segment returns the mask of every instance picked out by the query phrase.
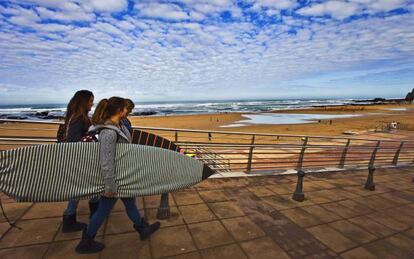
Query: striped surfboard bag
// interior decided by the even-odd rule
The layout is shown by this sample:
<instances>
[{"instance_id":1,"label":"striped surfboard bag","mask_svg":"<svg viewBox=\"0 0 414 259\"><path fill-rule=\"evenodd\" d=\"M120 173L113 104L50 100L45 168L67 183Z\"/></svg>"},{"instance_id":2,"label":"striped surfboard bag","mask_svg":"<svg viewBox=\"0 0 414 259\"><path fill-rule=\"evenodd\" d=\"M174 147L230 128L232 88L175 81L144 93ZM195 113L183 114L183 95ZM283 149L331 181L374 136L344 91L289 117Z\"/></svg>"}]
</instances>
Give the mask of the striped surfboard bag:
<instances>
[{"instance_id":1,"label":"striped surfboard bag","mask_svg":"<svg viewBox=\"0 0 414 259\"><path fill-rule=\"evenodd\" d=\"M26 147L0 152L0 190L17 201L26 202L46 202L65 201L73 199L84 199L98 197L104 193L104 180L100 170L99 155L99 143L66 143ZM121 144L117 144L115 161L116 165L116 181L118 185L117 197L131 197L161 194L189 187L209 177L214 172L201 162L174 151L154 147L131 144Z\"/></svg>"}]
</instances>

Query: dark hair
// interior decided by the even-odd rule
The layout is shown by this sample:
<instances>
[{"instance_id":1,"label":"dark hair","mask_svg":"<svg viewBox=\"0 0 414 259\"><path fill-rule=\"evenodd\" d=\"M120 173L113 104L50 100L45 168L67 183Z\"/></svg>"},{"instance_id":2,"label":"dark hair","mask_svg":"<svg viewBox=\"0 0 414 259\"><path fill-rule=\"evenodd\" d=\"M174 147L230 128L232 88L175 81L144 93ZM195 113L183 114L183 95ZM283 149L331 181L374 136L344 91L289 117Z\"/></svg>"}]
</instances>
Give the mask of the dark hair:
<instances>
[{"instance_id":1,"label":"dark hair","mask_svg":"<svg viewBox=\"0 0 414 259\"><path fill-rule=\"evenodd\" d=\"M134 102L130 99L125 99L126 103L126 107L128 111L128 114L131 113L135 106Z\"/></svg>"},{"instance_id":2,"label":"dark hair","mask_svg":"<svg viewBox=\"0 0 414 259\"><path fill-rule=\"evenodd\" d=\"M102 99L98 104L97 108L96 108L92 118L92 122L94 125L101 124L102 124L108 119L122 110L127 106L127 103L125 99L120 97L112 97L108 99Z\"/></svg>"},{"instance_id":3,"label":"dark hair","mask_svg":"<svg viewBox=\"0 0 414 259\"><path fill-rule=\"evenodd\" d=\"M88 116L88 111L89 113L87 106L90 99L94 96L92 92L88 90L79 90L81 91L77 91L71 99L67 106L66 114L65 119L65 131L68 126L69 123L81 119L86 130L91 124L90 120Z\"/></svg>"}]
</instances>

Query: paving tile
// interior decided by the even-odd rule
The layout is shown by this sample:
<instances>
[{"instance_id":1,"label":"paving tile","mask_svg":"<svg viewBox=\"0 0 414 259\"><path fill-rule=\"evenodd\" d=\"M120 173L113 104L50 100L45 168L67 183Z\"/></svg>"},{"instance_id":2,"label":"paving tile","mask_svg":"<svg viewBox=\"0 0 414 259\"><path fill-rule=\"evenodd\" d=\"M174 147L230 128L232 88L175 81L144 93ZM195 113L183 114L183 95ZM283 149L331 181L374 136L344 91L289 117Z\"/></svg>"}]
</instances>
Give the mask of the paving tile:
<instances>
[{"instance_id":1,"label":"paving tile","mask_svg":"<svg viewBox=\"0 0 414 259\"><path fill-rule=\"evenodd\" d=\"M50 242L53 238L56 233L61 222L61 219L52 218L48 219L41 219L21 221L17 224L22 230L17 229L13 228L4 236L0 243L0 248L6 248L16 246L20 246Z\"/></svg>"},{"instance_id":2,"label":"paving tile","mask_svg":"<svg viewBox=\"0 0 414 259\"><path fill-rule=\"evenodd\" d=\"M332 228L327 225L319 225L321 226L317 226L306 229L306 230L327 246L334 251L338 253L355 247L357 246L357 244L348 238L343 235L338 231Z\"/></svg>"},{"instance_id":3,"label":"paving tile","mask_svg":"<svg viewBox=\"0 0 414 259\"><path fill-rule=\"evenodd\" d=\"M316 225L322 224L323 222L306 211L301 208L292 208L294 209L290 209L281 211L282 215L283 214L291 220L296 224L302 227L308 227Z\"/></svg>"},{"instance_id":4,"label":"paving tile","mask_svg":"<svg viewBox=\"0 0 414 259\"><path fill-rule=\"evenodd\" d=\"M206 222L188 225L192 236L196 244L199 249L203 249L216 246L232 243L235 241L233 239L227 231L222 225L219 221L209 221L211 222Z\"/></svg>"},{"instance_id":5,"label":"paving tile","mask_svg":"<svg viewBox=\"0 0 414 259\"><path fill-rule=\"evenodd\" d=\"M16 248L5 249L1 249L0 252L0 258L5 259L17 259L15 258L33 259L42 258L48 247L48 245L37 245L33 246L28 246Z\"/></svg>"},{"instance_id":6,"label":"paving tile","mask_svg":"<svg viewBox=\"0 0 414 259\"><path fill-rule=\"evenodd\" d=\"M373 212L374 211L363 204L358 203L352 200L342 200L344 201L340 201L337 203L346 207L355 212L354 216L365 214Z\"/></svg>"},{"instance_id":7,"label":"paving tile","mask_svg":"<svg viewBox=\"0 0 414 259\"><path fill-rule=\"evenodd\" d=\"M344 190L336 189L330 189L328 190L324 190L316 192L317 193L321 196L325 198L327 198L331 201L338 201L342 200L347 199L347 195L343 194L345 193ZM312 193L314 193L313 191Z\"/></svg>"},{"instance_id":8,"label":"paving tile","mask_svg":"<svg viewBox=\"0 0 414 259\"><path fill-rule=\"evenodd\" d=\"M314 205L314 204L309 198L308 200L307 196L305 192L305 200L301 201L296 201L292 199L292 195L280 195L283 199L288 200L293 203L294 207L301 207L305 206Z\"/></svg>"},{"instance_id":9,"label":"paving tile","mask_svg":"<svg viewBox=\"0 0 414 259\"><path fill-rule=\"evenodd\" d=\"M367 215L369 217L373 220L377 222L386 226L387 227L392 229L396 231L402 231L407 230L410 226L406 224L394 219L387 214L383 212L378 212L376 213L375 213Z\"/></svg>"},{"instance_id":10,"label":"paving tile","mask_svg":"<svg viewBox=\"0 0 414 259\"><path fill-rule=\"evenodd\" d=\"M386 227L386 226L375 221L370 218L371 217L365 216L360 217L353 218L348 220L353 223L375 235L378 237L385 237L393 234L397 232L396 231L390 228Z\"/></svg>"},{"instance_id":11,"label":"paving tile","mask_svg":"<svg viewBox=\"0 0 414 259\"><path fill-rule=\"evenodd\" d=\"M98 259L99 257L99 253L93 254L80 255L76 253L75 249L77 245L78 245L80 240L71 240L73 241L56 242L52 243L49 248L46 255L45 256L46 259L66 259L77 258ZM102 237L97 237L95 240L99 242L102 242Z\"/></svg>"},{"instance_id":12,"label":"paving tile","mask_svg":"<svg viewBox=\"0 0 414 259\"><path fill-rule=\"evenodd\" d=\"M285 251L292 257L295 258L308 256L311 257L332 257L330 250L311 234L297 225L292 223L278 226L276 225L263 229L265 233Z\"/></svg>"},{"instance_id":13,"label":"paving tile","mask_svg":"<svg viewBox=\"0 0 414 259\"><path fill-rule=\"evenodd\" d=\"M146 212L146 217L150 223L152 223L158 220L161 224L161 228L173 226L182 225L184 224L184 221L177 207L170 207L170 218L161 220L157 218L157 209L147 209Z\"/></svg>"},{"instance_id":14,"label":"paving tile","mask_svg":"<svg viewBox=\"0 0 414 259\"><path fill-rule=\"evenodd\" d=\"M187 224L201 222L206 221L210 221L216 219L215 215L213 213L206 204L202 203L204 204L189 205L185 206L181 206L178 208L182 215L184 220Z\"/></svg>"},{"instance_id":15,"label":"paving tile","mask_svg":"<svg viewBox=\"0 0 414 259\"><path fill-rule=\"evenodd\" d=\"M356 225L346 220L340 220L342 221L338 221L327 224L348 238L356 243L361 244L367 243L377 239L377 237L368 232Z\"/></svg>"},{"instance_id":16,"label":"paving tile","mask_svg":"<svg viewBox=\"0 0 414 259\"><path fill-rule=\"evenodd\" d=\"M0 223L0 241L1 239L1 238L10 228L11 227L9 223L5 222L4 223Z\"/></svg>"},{"instance_id":17,"label":"paving tile","mask_svg":"<svg viewBox=\"0 0 414 259\"><path fill-rule=\"evenodd\" d=\"M190 252L197 250L188 231L185 226L173 226L175 227L161 228L151 236L150 241L153 253L153 257L157 258L169 256L173 256Z\"/></svg>"},{"instance_id":18,"label":"paving tile","mask_svg":"<svg viewBox=\"0 0 414 259\"><path fill-rule=\"evenodd\" d=\"M253 240L244 242L240 244L240 245L249 258L272 259L286 259L291 258L269 237L263 237Z\"/></svg>"},{"instance_id":19,"label":"paving tile","mask_svg":"<svg viewBox=\"0 0 414 259\"><path fill-rule=\"evenodd\" d=\"M402 250L389 242L388 242L383 239L381 240L375 241L364 246L364 248L372 254L373 254L378 258L389 258L408 259L412 259L412 253L408 253L406 250Z\"/></svg>"},{"instance_id":20,"label":"paving tile","mask_svg":"<svg viewBox=\"0 0 414 259\"><path fill-rule=\"evenodd\" d=\"M247 217L238 217L240 218L235 218L222 220L222 222L226 228L231 234L235 240L239 241L243 241L253 239L259 237L266 235L265 234L260 227L259 227Z\"/></svg>"},{"instance_id":21,"label":"paving tile","mask_svg":"<svg viewBox=\"0 0 414 259\"><path fill-rule=\"evenodd\" d=\"M403 210L399 208L393 208L388 210L383 212L383 213L396 220L400 222L404 223L409 226L414 226L414 221L413 216L414 214L407 211Z\"/></svg>"},{"instance_id":22,"label":"paving tile","mask_svg":"<svg viewBox=\"0 0 414 259\"><path fill-rule=\"evenodd\" d=\"M7 203L3 204L3 207L6 214L10 221L15 221L19 218L26 212L28 208L32 206L32 203L24 203L10 202L12 203ZM3 213L1 213L0 216L0 223L5 222L6 222L6 219L4 217Z\"/></svg>"},{"instance_id":23,"label":"paving tile","mask_svg":"<svg viewBox=\"0 0 414 259\"><path fill-rule=\"evenodd\" d=\"M202 258L199 252L190 252L192 253L183 254L175 256L167 257L165 258L170 259L200 259Z\"/></svg>"},{"instance_id":24,"label":"paving tile","mask_svg":"<svg viewBox=\"0 0 414 259\"><path fill-rule=\"evenodd\" d=\"M268 189L264 187L259 186L256 186L252 187L248 187L247 189L251 192L255 194L256 196L260 197L269 196L274 194L274 192L273 192Z\"/></svg>"},{"instance_id":25,"label":"paving tile","mask_svg":"<svg viewBox=\"0 0 414 259\"><path fill-rule=\"evenodd\" d=\"M274 196L263 197L262 199L263 201L271 206L276 209L279 210L287 209L297 207L297 205L293 200L289 199L287 199L279 195L272 195Z\"/></svg>"},{"instance_id":26,"label":"paving tile","mask_svg":"<svg viewBox=\"0 0 414 259\"><path fill-rule=\"evenodd\" d=\"M375 191L372 191L364 189L364 186L358 186L344 187L343 189L348 192L356 195L363 196L375 195L379 193L378 191L379 187L379 186L375 185L376 189ZM355 198L357 197L353 197L351 198Z\"/></svg>"},{"instance_id":27,"label":"paving tile","mask_svg":"<svg viewBox=\"0 0 414 259\"><path fill-rule=\"evenodd\" d=\"M306 198L316 204L327 203L328 203L334 200L332 199L331 195L325 190L320 191L308 192L306 194Z\"/></svg>"},{"instance_id":28,"label":"paving tile","mask_svg":"<svg viewBox=\"0 0 414 259\"><path fill-rule=\"evenodd\" d=\"M389 201L390 202L392 202L397 205L402 205L411 203L411 201L406 199L402 198L395 194L397 192L388 192L390 193L386 193L378 195L380 197Z\"/></svg>"},{"instance_id":29,"label":"paving tile","mask_svg":"<svg viewBox=\"0 0 414 259\"><path fill-rule=\"evenodd\" d=\"M224 191L218 190L212 190L208 191L199 191L199 194L204 201L208 203L215 202L226 201L230 200L229 199L225 193Z\"/></svg>"},{"instance_id":30,"label":"paving tile","mask_svg":"<svg viewBox=\"0 0 414 259\"><path fill-rule=\"evenodd\" d=\"M138 233L126 233L128 234L106 235L104 239L105 249L101 253L100 258L105 259L120 258L124 259L129 258L133 259L134 258L150 259L151 257L149 241L141 241L139 237Z\"/></svg>"},{"instance_id":31,"label":"paving tile","mask_svg":"<svg viewBox=\"0 0 414 259\"><path fill-rule=\"evenodd\" d=\"M380 210L384 210L391 207L395 206L397 205L393 202L390 202L389 200L381 198L379 195L371 195L373 196L358 197L360 198L353 199L353 200L370 208L370 209L379 211Z\"/></svg>"},{"instance_id":32,"label":"paving tile","mask_svg":"<svg viewBox=\"0 0 414 259\"><path fill-rule=\"evenodd\" d=\"M234 202L228 201L224 202L210 203L208 205L217 217L221 219L226 218L236 217L240 216L244 216L244 213Z\"/></svg>"},{"instance_id":33,"label":"paving tile","mask_svg":"<svg viewBox=\"0 0 414 259\"><path fill-rule=\"evenodd\" d=\"M403 233L408 237L409 237L414 240L414 228L412 228L408 230Z\"/></svg>"},{"instance_id":34,"label":"paving tile","mask_svg":"<svg viewBox=\"0 0 414 259\"><path fill-rule=\"evenodd\" d=\"M322 206L316 205L312 206L310 206L302 207L302 209L313 216L317 218L321 221L325 223L327 223L341 219L341 217L332 212L325 209Z\"/></svg>"},{"instance_id":35,"label":"paving tile","mask_svg":"<svg viewBox=\"0 0 414 259\"><path fill-rule=\"evenodd\" d=\"M253 212L255 213L249 213L249 218L259 226L263 229L271 226L278 225L278 226L283 225L289 224L291 222L283 215L278 216L274 215L271 215L275 213L272 213L266 214L258 212Z\"/></svg>"},{"instance_id":36,"label":"paving tile","mask_svg":"<svg viewBox=\"0 0 414 259\"><path fill-rule=\"evenodd\" d=\"M377 259L378 257L371 253L369 251L362 247L357 247L359 248L356 248L341 254L341 257L345 259L362 259L360 258L369 259Z\"/></svg>"},{"instance_id":37,"label":"paving tile","mask_svg":"<svg viewBox=\"0 0 414 259\"><path fill-rule=\"evenodd\" d=\"M331 183L327 181L321 180L323 181L317 181L317 185L321 188L318 190L325 189L332 189L337 187Z\"/></svg>"},{"instance_id":38,"label":"paving tile","mask_svg":"<svg viewBox=\"0 0 414 259\"><path fill-rule=\"evenodd\" d=\"M327 210L338 215L343 218L349 218L357 216L361 215L360 214L359 212L351 209L338 203L339 202L333 202L331 203L325 204L321 204L322 207Z\"/></svg>"},{"instance_id":39,"label":"paving tile","mask_svg":"<svg viewBox=\"0 0 414 259\"><path fill-rule=\"evenodd\" d=\"M144 196L142 200L137 202L139 204L144 204L140 207L145 207L145 209L158 208L160 204L161 195L155 195L151 196ZM169 205L171 206L175 206L174 198L173 198L172 194L169 194Z\"/></svg>"},{"instance_id":40,"label":"paving tile","mask_svg":"<svg viewBox=\"0 0 414 259\"><path fill-rule=\"evenodd\" d=\"M293 194L293 193L295 190L295 185L297 184L273 184L271 185L267 185L263 186L265 187L271 191L277 194Z\"/></svg>"},{"instance_id":41,"label":"paving tile","mask_svg":"<svg viewBox=\"0 0 414 259\"><path fill-rule=\"evenodd\" d=\"M220 258L233 259L241 259L245 258L247 259L247 257L240 248L240 247L234 244L232 245L222 246L208 249L200 251L202 258L207 259L216 259Z\"/></svg>"},{"instance_id":42,"label":"paving tile","mask_svg":"<svg viewBox=\"0 0 414 259\"><path fill-rule=\"evenodd\" d=\"M203 203L203 201L199 195L198 192L194 191L186 191L182 192L177 192L173 193L174 201L175 199L176 204L180 206L182 205L186 205Z\"/></svg>"},{"instance_id":43,"label":"paving tile","mask_svg":"<svg viewBox=\"0 0 414 259\"><path fill-rule=\"evenodd\" d=\"M129 232L133 232L136 230L132 227L134 223L130 220L125 212L114 212L110 214L105 227L105 235L110 234L122 233ZM101 229L103 226L102 224Z\"/></svg>"},{"instance_id":44,"label":"paving tile","mask_svg":"<svg viewBox=\"0 0 414 259\"><path fill-rule=\"evenodd\" d=\"M414 252L414 239L412 239L408 237L401 234L397 234L389 237L384 240L400 250L413 254Z\"/></svg>"},{"instance_id":45,"label":"paving tile","mask_svg":"<svg viewBox=\"0 0 414 259\"><path fill-rule=\"evenodd\" d=\"M58 202L54 203L35 203L29 210L22 218L23 219L36 219L40 218L57 217L62 217L63 213L67 206L67 202Z\"/></svg>"}]
</instances>

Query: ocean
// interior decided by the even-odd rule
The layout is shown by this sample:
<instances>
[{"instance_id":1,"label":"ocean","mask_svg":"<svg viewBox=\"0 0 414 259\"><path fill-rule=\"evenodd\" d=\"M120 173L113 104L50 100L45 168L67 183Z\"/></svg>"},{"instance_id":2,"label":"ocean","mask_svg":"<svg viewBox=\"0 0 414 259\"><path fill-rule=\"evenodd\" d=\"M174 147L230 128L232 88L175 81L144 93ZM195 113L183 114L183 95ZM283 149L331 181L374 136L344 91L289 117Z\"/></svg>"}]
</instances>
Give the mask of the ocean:
<instances>
[{"instance_id":1,"label":"ocean","mask_svg":"<svg viewBox=\"0 0 414 259\"><path fill-rule=\"evenodd\" d=\"M171 102L151 102L137 103L131 115L160 116L171 115L194 114L223 113L229 112L250 113L260 113L279 110L283 110L300 109L321 106L328 106L348 104L354 104L357 100L349 99L291 99L287 100L239 100L217 101L193 101ZM0 105L0 118L5 119L40 120L53 120L58 119L64 116L66 109L66 104L38 104L34 105ZM362 104L360 101L358 104Z\"/></svg>"}]
</instances>

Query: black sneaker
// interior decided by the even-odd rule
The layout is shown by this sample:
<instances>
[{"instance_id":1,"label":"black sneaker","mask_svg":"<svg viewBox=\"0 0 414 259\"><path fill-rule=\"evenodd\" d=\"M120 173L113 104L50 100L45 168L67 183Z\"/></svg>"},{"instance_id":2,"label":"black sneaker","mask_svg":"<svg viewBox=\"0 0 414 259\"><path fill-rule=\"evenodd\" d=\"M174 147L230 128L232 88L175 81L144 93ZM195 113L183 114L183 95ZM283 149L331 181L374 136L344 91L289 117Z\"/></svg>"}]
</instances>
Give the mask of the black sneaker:
<instances>
[{"instance_id":1,"label":"black sneaker","mask_svg":"<svg viewBox=\"0 0 414 259\"><path fill-rule=\"evenodd\" d=\"M136 230L140 235L140 239L143 240L147 239L150 235L157 231L160 227L160 222L156 222L152 224L147 224L149 223L142 219L141 226L138 226L134 225L134 227Z\"/></svg>"},{"instance_id":2,"label":"black sneaker","mask_svg":"<svg viewBox=\"0 0 414 259\"><path fill-rule=\"evenodd\" d=\"M105 245L99 242L95 241L94 242L94 237L95 236L91 237L86 234L86 229L84 229L82 236L82 238L80 242L75 249L76 252L80 254L86 254L97 253L101 251L105 248Z\"/></svg>"},{"instance_id":3,"label":"black sneaker","mask_svg":"<svg viewBox=\"0 0 414 259\"><path fill-rule=\"evenodd\" d=\"M62 232L65 233L76 232L81 231L86 228L87 225L85 223L79 222L76 221L76 214L72 214L74 215L63 215Z\"/></svg>"}]
</instances>

